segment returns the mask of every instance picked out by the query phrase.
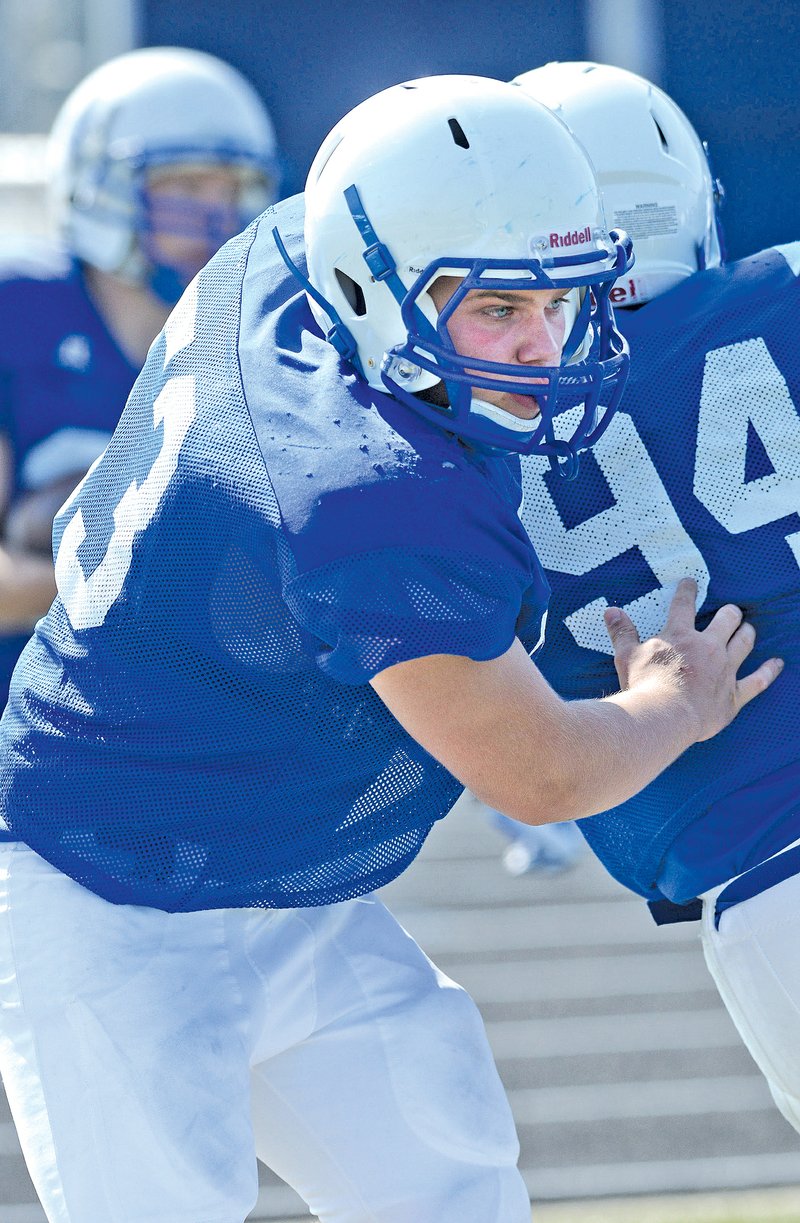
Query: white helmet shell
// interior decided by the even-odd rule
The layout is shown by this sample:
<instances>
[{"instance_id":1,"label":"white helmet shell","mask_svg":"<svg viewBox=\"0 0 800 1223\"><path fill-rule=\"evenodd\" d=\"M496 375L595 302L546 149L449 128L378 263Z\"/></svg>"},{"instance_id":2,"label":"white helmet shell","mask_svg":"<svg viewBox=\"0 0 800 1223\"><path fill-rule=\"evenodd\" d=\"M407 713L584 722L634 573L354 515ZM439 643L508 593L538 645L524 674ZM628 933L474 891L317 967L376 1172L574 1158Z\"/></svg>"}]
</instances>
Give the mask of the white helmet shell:
<instances>
[{"instance_id":1,"label":"white helmet shell","mask_svg":"<svg viewBox=\"0 0 800 1223\"><path fill-rule=\"evenodd\" d=\"M643 304L701 268L720 265L722 246L717 210L723 191L710 171L706 149L686 116L670 97L654 84L626 69L588 62L553 62L517 76L514 82L561 117L585 147L594 163L610 225L623 228L633 240L636 254L635 269L619 281L611 296L616 306Z\"/></svg>"},{"instance_id":2,"label":"white helmet shell","mask_svg":"<svg viewBox=\"0 0 800 1223\"><path fill-rule=\"evenodd\" d=\"M278 180L276 139L270 116L253 88L233 67L205 53L183 48L160 47L135 50L105 63L82 80L65 101L54 122L48 146L50 200L55 219L66 245L75 256L98 268L137 281L146 276L138 246L145 172L154 166L191 162L234 165L253 171L251 196L241 200L243 226L277 197Z\"/></svg>"},{"instance_id":3,"label":"white helmet shell","mask_svg":"<svg viewBox=\"0 0 800 1223\"><path fill-rule=\"evenodd\" d=\"M572 333L566 360L583 361L597 337L597 322L590 312L587 286L610 285L627 261L617 240L608 233L594 172L586 154L559 117L512 85L483 77L445 76L419 79L389 88L360 104L334 127L314 159L307 178L305 236L311 309L326 336L345 333L355 346L351 359L370 386L407 398L444 381L453 406L453 379L466 380L447 357L448 338L437 332L438 314L427 290L439 275L454 275L472 287L489 280L519 289L570 288ZM508 414L475 399L470 413L493 419L499 437ZM505 433L528 433L511 448L525 447L532 426L509 419ZM469 412L454 410L460 421L455 431L470 437Z\"/></svg>"},{"instance_id":4,"label":"white helmet shell","mask_svg":"<svg viewBox=\"0 0 800 1223\"><path fill-rule=\"evenodd\" d=\"M596 249L609 239L591 165L562 123L504 83L480 77L430 77L391 87L360 104L333 127L313 161L307 179L305 232L309 279L344 319L357 343L365 378L375 388L384 389L380 370L384 354L407 339L397 302L384 283L375 280L365 263L363 242L345 198L346 189L354 183L375 232L390 251L402 283L408 291L427 267L440 258L462 259L465 271L475 259L493 258L515 262L549 254L551 239L574 243L573 252ZM432 385L438 376L423 372L406 387L412 392ZM421 294L418 304L435 326L436 312L428 293ZM351 281L361 290L355 302ZM321 308L312 301L311 307L319 317Z\"/></svg>"},{"instance_id":5,"label":"white helmet shell","mask_svg":"<svg viewBox=\"0 0 800 1223\"><path fill-rule=\"evenodd\" d=\"M598 438L618 402L628 366L628 350L614 326L608 303L609 286L631 265L630 244L624 235L609 234L591 162L564 122L516 86L484 77L447 76L423 78L394 86L356 106L331 131L313 161L306 185L306 279L280 249L307 292L309 304L324 335L374 389L388 391L418 413L483 449L546 453L566 471L576 471L576 454ZM468 291L566 290L568 329L559 367L500 363L459 355L445 322ZM539 417L525 420L472 393L477 387L535 398ZM580 423L569 438L556 438L553 425L559 394L583 405ZM428 288L442 275L454 276L460 284L439 316ZM441 382L445 397L425 394Z\"/></svg>"}]
</instances>

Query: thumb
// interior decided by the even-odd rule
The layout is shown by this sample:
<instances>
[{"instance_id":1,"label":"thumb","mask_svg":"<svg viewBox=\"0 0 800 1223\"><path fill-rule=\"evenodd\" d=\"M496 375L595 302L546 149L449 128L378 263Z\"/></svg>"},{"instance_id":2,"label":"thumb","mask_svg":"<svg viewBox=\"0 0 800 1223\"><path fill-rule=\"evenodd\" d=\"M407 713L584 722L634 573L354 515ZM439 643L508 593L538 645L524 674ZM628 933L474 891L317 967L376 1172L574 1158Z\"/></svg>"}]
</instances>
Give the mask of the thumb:
<instances>
[{"instance_id":1,"label":"thumb","mask_svg":"<svg viewBox=\"0 0 800 1223\"><path fill-rule=\"evenodd\" d=\"M635 625L625 611L618 607L608 607L604 613L604 620L615 654L623 652L639 642L639 636Z\"/></svg>"}]
</instances>

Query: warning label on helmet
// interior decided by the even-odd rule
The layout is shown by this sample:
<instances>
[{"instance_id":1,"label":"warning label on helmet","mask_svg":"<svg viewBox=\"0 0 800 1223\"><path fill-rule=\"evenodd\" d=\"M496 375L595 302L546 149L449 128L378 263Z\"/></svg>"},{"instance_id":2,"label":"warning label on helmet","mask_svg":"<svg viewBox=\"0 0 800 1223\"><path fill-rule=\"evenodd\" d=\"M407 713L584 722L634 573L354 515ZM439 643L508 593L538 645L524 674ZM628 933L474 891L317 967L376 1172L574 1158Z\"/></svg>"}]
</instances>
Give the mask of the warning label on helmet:
<instances>
[{"instance_id":1,"label":"warning label on helmet","mask_svg":"<svg viewBox=\"0 0 800 1223\"><path fill-rule=\"evenodd\" d=\"M640 203L633 209L622 210L614 212L614 225L624 230L634 240L676 234L678 230L677 212L674 205L661 206L656 202Z\"/></svg>"}]
</instances>

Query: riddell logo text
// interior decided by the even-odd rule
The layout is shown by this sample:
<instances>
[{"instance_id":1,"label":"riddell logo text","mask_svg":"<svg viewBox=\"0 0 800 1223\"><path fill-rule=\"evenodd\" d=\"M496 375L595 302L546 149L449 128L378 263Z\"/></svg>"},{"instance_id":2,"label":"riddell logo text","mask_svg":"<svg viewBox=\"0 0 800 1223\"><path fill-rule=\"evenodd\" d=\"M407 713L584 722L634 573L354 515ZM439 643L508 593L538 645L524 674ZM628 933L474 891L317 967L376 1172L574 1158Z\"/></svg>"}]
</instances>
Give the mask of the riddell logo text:
<instances>
[{"instance_id":1,"label":"riddell logo text","mask_svg":"<svg viewBox=\"0 0 800 1223\"><path fill-rule=\"evenodd\" d=\"M550 233L549 240L551 248L561 248L581 244L590 241L591 237L591 227L588 226L580 231L574 230L566 234Z\"/></svg>"},{"instance_id":2,"label":"riddell logo text","mask_svg":"<svg viewBox=\"0 0 800 1223\"><path fill-rule=\"evenodd\" d=\"M637 300L637 293L636 284L633 279L628 279L627 282L617 282L612 289L609 296L612 304L618 304L625 303Z\"/></svg>"}]
</instances>

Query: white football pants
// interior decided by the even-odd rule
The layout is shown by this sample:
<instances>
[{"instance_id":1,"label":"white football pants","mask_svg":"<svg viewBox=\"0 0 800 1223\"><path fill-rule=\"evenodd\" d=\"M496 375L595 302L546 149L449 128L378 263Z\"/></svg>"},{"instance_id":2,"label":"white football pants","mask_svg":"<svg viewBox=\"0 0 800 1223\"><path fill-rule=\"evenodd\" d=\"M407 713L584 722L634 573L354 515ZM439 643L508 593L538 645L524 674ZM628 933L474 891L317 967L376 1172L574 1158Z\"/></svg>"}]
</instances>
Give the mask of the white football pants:
<instances>
[{"instance_id":1,"label":"white football pants","mask_svg":"<svg viewBox=\"0 0 800 1223\"><path fill-rule=\"evenodd\" d=\"M703 899L702 940L706 961L724 1003L747 1048L767 1080L777 1106L793 1127L800 1132L800 876L795 875L722 912L718 931L714 927L714 905L719 887Z\"/></svg>"},{"instance_id":2,"label":"white football pants","mask_svg":"<svg viewBox=\"0 0 800 1223\"><path fill-rule=\"evenodd\" d=\"M530 1223L530 1203L516 1164L518 1148L514 1126L477 1011L466 993L441 974L378 901L369 897L328 907L280 911L224 910L174 915L142 907L112 905L79 886L24 846L0 845L0 1068L29 1169L50 1223L241 1223L257 1201L257 1156L293 1186L323 1223Z\"/></svg>"}]
</instances>

